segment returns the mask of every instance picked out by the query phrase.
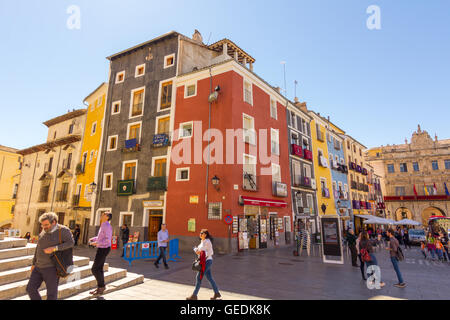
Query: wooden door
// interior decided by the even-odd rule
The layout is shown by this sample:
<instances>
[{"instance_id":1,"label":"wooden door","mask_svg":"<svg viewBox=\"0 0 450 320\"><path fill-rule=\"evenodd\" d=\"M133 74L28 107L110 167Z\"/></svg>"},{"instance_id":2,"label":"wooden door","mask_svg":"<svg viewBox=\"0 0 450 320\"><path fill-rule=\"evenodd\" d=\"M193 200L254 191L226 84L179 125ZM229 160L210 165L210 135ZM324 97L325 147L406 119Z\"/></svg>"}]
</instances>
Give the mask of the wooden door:
<instances>
[{"instance_id":1,"label":"wooden door","mask_svg":"<svg viewBox=\"0 0 450 320\"><path fill-rule=\"evenodd\" d=\"M87 244L88 242L88 234L90 222L90 219L86 219L85 217L84 221L83 230L82 242L83 244Z\"/></svg>"},{"instance_id":2,"label":"wooden door","mask_svg":"<svg viewBox=\"0 0 450 320\"><path fill-rule=\"evenodd\" d=\"M157 235L160 229L162 222L162 216L154 216L150 215L149 220L148 239L149 237L148 241L157 241Z\"/></svg>"},{"instance_id":3,"label":"wooden door","mask_svg":"<svg viewBox=\"0 0 450 320\"><path fill-rule=\"evenodd\" d=\"M65 213L63 212L59 212L57 213L58 217L58 224L63 225L64 225L64 221Z\"/></svg>"}]
</instances>

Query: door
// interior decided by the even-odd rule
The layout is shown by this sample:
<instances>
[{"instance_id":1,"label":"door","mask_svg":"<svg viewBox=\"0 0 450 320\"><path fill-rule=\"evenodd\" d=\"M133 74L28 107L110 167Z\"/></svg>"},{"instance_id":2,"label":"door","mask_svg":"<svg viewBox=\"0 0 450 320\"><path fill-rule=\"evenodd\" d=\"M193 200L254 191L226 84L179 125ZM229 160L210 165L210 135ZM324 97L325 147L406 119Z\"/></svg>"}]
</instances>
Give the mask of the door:
<instances>
[{"instance_id":1,"label":"door","mask_svg":"<svg viewBox=\"0 0 450 320\"><path fill-rule=\"evenodd\" d=\"M82 243L85 244L89 243L88 242L88 234L90 222L90 219L86 219L86 218L84 219L83 230Z\"/></svg>"},{"instance_id":2,"label":"door","mask_svg":"<svg viewBox=\"0 0 450 320\"><path fill-rule=\"evenodd\" d=\"M150 210L149 222L148 233L148 241L157 241L157 235L161 227L163 216L161 215L155 215L155 213L159 213L162 211L160 210Z\"/></svg>"},{"instance_id":3,"label":"door","mask_svg":"<svg viewBox=\"0 0 450 320\"><path fill-rule=\"evenodd\" d=\"M126 163L125 166L124 176L124 180L133 180L135 179L136 171L136 162L131 162L133 163Z\"/></svg>"}]
</instances>

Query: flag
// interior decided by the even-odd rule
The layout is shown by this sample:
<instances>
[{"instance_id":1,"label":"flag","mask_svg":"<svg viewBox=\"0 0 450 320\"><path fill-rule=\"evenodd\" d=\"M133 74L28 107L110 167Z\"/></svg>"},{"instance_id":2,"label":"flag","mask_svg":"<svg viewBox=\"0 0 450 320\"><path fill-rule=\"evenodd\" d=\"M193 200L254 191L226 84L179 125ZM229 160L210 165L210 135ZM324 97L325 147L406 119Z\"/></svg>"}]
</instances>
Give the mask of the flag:
<instances>
[{"instance_id":1,"label":"flag","mask_svg":"<svg viewBox=\"0 0 450 320\"><path fill-rule=\"evenodd\" d=\"M415 185L414 183L414 188L413 188L415 196L417 197L418 196Z\"/></svg>"},{"instance_id":2,"label":"flag","mask_svg":"<svg viewBox=\"0 0 450 320\"><path fill-rule=\"evenodd\" d=\"M437 195L437 188L435 182L434 184L434 188L433 192L434 190L434 195Z\"/></svg>"},{"instance_id":3,"label":"flag","mask_svg":"<svg viewBox=\"0 0 450 320\"><path fill-rule=\"evenodd\" d=\"M429 193L424 183L424 189L425 195L429 195Z\"/></svg>"},{"instance_id":4,"label":"flag","mask_svg":"<svg viewBox=\"0 0 450 320\"><path fill-rule=\"evenodd\" d=\"M444 181L444 186L446 195L449 196L450 196L450 194L447 187L446 183Z\"/></svg>"}]
</instances>

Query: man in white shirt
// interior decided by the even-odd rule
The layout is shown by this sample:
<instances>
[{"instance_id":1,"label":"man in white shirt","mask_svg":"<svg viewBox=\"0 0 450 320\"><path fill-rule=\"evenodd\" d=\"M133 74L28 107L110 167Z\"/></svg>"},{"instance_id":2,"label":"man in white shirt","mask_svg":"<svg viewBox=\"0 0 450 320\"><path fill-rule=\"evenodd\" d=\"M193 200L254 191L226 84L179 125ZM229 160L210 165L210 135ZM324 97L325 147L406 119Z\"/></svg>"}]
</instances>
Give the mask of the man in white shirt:
<instances>
[{"instance_id":1,"label":"man in white shirt","mask_svg":"<svg viewBox=\"0 0 450 320\"><path fill-rule=\"evenodd\" d=\"M158 233L157 237L158 243L158 247L160 251L160 254L154 264L156 268L159 268L159 262L162 257L164 265L166 269L169 269L166 259L166 252L167 246L169 242L169 234L167 229L166 224L163 223L161 226L161 230Z\"/></svg>"}]
</instances>

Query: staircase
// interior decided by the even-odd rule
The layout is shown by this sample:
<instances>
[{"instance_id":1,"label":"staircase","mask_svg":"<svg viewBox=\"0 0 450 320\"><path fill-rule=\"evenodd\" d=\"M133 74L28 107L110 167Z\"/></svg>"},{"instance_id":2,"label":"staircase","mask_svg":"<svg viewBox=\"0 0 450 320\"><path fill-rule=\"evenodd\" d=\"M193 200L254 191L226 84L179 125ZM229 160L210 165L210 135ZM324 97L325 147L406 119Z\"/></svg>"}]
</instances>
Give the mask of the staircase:
<instances>
[{"instance_id":1,"label":"staircase","mask_svg":"<svg viewBox=\"0 0 450 320\"><path fill-rule=\"evenodd\" d=\"M26 289L31 272L31 267L32 261L36 248L36 244L29 244L26 239L10 238L0 234L0 300L29 300ZM91 272L91 268L93 263L89 258L74 256L74 269L71 275L66 278L61 278L59 283L58 292L58 299L79 300L86 300L94 298L88 293L97 287L97 282ZM126 269L113 268L105 263L104 270L106 289L104 294L122 289L142 283L144 279L143 275L128 273ZM43 283L40 289L41 299L46 299L45 283Z\"/></svg>"}]
</instances>

